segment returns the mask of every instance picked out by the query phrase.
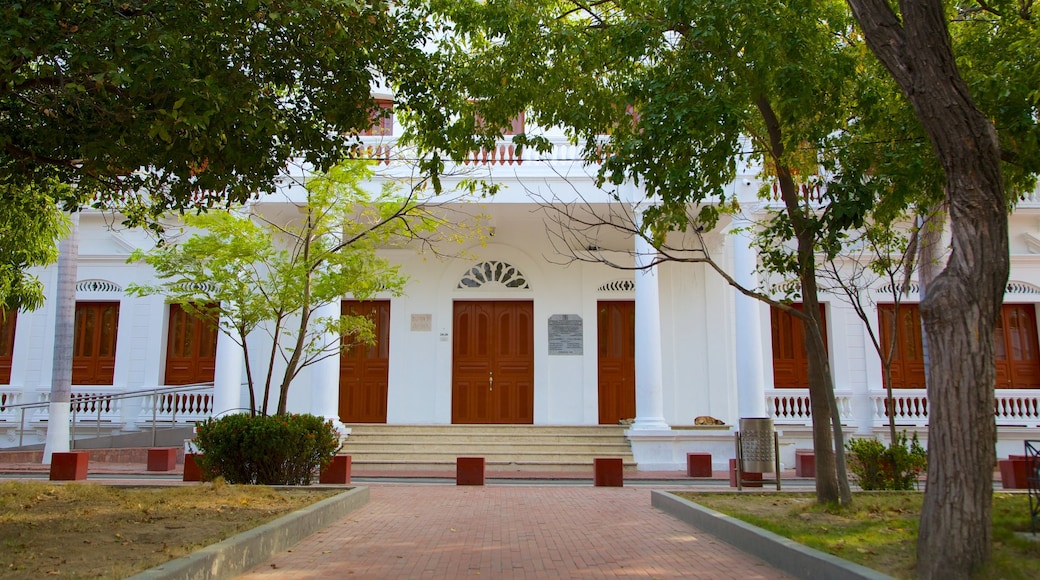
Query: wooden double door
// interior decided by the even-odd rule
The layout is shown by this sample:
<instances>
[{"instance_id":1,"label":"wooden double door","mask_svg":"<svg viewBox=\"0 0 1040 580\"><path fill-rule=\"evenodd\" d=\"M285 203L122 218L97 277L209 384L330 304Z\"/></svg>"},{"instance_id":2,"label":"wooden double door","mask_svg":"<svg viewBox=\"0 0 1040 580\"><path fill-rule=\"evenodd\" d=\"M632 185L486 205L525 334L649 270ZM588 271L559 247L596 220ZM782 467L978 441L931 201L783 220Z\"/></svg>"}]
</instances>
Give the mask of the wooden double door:
<instances>
[{"instance_id":1,"label":"wooden double door","mask_svg":"<svg viewBox=\"0 0 1040 580\"><path fill-rule=\"evenodd\" d=\"M635 388L635 357L634 353L635 333L635 304L631 301L600 301L597 306L598 356L598 405L599 423L606 425L617 425L620 420L636 418Z\"/></svg>"},{"instance_id":2,"label":"wooden double door","mask_svg":"<svg viewBox=\"0 0 1040 580\"><path fill-rule=\"evenodd\" d=\"M342 301L342 315L365 316L374 323L375 343L371 345L361 344L344 349L340 354L339 414L340 420L345 423L386 423L388 390L390 301Z\"/></svg>"},{"instance_id":3,"label":"wooden double door","mask_svg":"<svg viewBox=\"0 0 1040 580\"><path fill-rule=\"evenodd\" d=\"M458 301L454 303L453 326L454 331L452 382L452 422L456 424L532 424L534 396L533 381L533 303L529 301Z\"/></svg>"}]
</instances>

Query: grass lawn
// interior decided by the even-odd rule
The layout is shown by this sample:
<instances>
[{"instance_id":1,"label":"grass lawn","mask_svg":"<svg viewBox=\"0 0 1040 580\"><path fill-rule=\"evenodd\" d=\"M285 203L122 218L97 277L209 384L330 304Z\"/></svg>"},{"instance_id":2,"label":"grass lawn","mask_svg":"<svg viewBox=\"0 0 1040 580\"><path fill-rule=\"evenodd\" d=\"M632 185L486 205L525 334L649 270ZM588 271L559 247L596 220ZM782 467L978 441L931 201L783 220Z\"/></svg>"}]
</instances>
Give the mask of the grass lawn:
<instances>
[{"instance_id":1,"label":"grass lawn","mask_svg":"<svg viewBox=\"0 0 1040 580\"><path fill-rule=\"evenodd\" d=\"M783 493L696 493L682 492L676 494L696 503L727 514L814 548L899 578L914 578L916 539L922 494L914 492L856 492L851 508L817 505L813 494ZM1024 579L1040 578L1040 533L1037 541L1019 534L1030 530L1029 499L1025 493L995 493L993 508L993 556L989 566L978 574L977 578Z\"/></svg>"},{"instance_id":2,"label":"grass lawn","mask_svg":"<svg viewBox=\"0 0 1040 580\"><path fill-rule=\"evenodd\" d=\"M123 578L209 545L335 494L340 491L298 489L278 490L263 486L204 484L163 488L156 487L118 488L88 483L0 482L0 577L7 579L32 579L53 576L64 578Z\"/></svg>"}]
</instances>

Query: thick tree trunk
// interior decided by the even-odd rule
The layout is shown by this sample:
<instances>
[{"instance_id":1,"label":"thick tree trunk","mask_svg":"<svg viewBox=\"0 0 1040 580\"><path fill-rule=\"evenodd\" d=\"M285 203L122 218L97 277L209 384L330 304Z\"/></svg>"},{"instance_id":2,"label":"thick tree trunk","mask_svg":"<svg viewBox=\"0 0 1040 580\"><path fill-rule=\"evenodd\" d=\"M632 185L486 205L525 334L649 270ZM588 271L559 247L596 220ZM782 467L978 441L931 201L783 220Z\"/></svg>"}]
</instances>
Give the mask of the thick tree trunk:
<instances>
[{"instance_id":1,"label":"thick tree trunk","mask_svg":"<svg viewBox=\"0 0 1040 580\"><path fill-rule=\"evenodd\" d=\"M996 133L991 123L975 106L955 66L942 0L902 1L898 18L885 0L848 0L864 31L867 42L907 96L930 138L945 173L953 251L945 268L933 281L920 308L930 347L928 387L929 411L929 457L926 490L917 545L918 575L922 578L966 578L989 558L991 544L992 469L995 461L994 382L993 333L1009 271L1007 213Z\"/></svg>"}]
</instances>

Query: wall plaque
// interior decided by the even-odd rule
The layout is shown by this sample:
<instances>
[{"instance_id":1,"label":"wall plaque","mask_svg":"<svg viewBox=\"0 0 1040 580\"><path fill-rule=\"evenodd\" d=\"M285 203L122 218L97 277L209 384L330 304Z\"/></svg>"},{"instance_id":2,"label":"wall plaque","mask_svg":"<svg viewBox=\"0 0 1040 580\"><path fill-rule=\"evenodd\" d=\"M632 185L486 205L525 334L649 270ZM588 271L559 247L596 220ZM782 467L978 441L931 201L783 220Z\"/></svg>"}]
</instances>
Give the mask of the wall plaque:
<instances>
[{"instance_id":1,"label":"wall plaque","mask_svg":"<svg viewBox=\"0 0 1040 580\"><path fill-rule=\"evenodd\" d=\"M432 314L412 314L410 327L411 331L422 332L429 332L432 328Z\"/></svg>"},{"instance_id":2,"label":"wall plaque","mask_svg":"<svg viewBox=\"0 0 1040 580\"><path fill-rule=\"evenodd\" d=\"M548 355L583 355L583 319L578 315L557 314L549 317L548 324Z\"/></svg>"}]
</instances>

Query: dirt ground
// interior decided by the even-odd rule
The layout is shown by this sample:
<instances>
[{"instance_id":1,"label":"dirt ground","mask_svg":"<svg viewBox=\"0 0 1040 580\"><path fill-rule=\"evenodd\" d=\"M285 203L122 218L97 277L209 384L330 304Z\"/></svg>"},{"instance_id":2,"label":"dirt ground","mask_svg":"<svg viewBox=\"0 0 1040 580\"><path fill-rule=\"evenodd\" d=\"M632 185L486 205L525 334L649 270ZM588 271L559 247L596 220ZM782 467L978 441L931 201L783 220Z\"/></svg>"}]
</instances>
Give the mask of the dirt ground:
<instances>
[{"instance_id":1,"label":"dirt ground","mask_svg":"<svg viewBox=\"0 0 1040 580\"><path fill-rule=\"evenodd\" d=\"M242 486L210 483L172 488L118 488L86 483L0 482L0 577L7 579L26 579L53 576L65 578L122 578L179 557L337 493L329 490L297 489L277 490L261 486Z\"/></svg>"}]
</instances>

